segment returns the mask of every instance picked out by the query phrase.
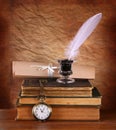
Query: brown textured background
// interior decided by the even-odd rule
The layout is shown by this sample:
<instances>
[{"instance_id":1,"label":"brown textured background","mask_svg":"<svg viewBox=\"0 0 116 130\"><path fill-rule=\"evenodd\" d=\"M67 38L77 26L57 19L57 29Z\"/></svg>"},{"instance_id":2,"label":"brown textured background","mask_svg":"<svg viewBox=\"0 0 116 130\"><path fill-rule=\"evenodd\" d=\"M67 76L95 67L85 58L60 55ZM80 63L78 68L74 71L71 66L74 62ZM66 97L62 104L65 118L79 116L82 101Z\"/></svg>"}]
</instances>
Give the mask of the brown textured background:
<instances>
[{"instance_id":1,"label":"brown textured background","mask_svg":"<svg viewBox=\"0 0 116 130\"><path fill-rule=\"evenodd\" d=\"M116 0L111 0L109 1L107 0L102 1L94 0L36 0L0 0L0 83L0 108L7 108L15 106L16 100L20 87L20 79L12 79L11 68L11 63L13 60L34 61L42 62L47 63L56 63L56 60L64 57L64 50L74 36L77 32L79 28L85 20L99 12L103 12L103 17L100 23L89 38L88 38L80 49L80 53L77 59L77 64L88 65L94 66L96 69L96 77L94 81L92 81L93 85L97 87L103 96L102 104L102 108L105 109L116 108L116 66L116 45L115 41L116 33L115 34L116 26L116 14L115 16L116 8Z\"/></svg>"}]
</instances>

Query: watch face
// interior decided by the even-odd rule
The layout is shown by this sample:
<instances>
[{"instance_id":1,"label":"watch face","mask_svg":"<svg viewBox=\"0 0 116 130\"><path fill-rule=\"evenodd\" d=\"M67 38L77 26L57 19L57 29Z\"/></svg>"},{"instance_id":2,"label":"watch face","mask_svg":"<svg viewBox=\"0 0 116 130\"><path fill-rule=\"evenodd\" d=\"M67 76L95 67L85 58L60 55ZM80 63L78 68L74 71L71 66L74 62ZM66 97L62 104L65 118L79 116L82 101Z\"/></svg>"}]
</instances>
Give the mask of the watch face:
<instances>
[{"instance_id":1,"label":"watch face","mask_svg":"<svg viewBox=\"0 0 116 130\"><path fill-rule=\"evenodd\" d=\"M41 120L45 120L49 118L51 114L52 110L52 108L48 105L44 103L40 103L35 105L34 106L32 110L32 112L36 119Z\"/></svg>"}]
</instances>

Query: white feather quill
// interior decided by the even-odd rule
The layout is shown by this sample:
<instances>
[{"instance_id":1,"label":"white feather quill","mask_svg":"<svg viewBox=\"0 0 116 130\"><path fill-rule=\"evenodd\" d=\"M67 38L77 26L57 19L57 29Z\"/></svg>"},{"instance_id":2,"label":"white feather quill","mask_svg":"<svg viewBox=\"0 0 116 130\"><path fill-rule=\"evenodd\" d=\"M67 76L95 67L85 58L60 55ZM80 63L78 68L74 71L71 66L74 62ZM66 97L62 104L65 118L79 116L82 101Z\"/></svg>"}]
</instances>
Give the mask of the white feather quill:
<instances>
[{"instance_id":1,"label":"white feather quill","mask_svg":"<svg viewBox=\"0 0 116 130\"><path fill-rule=\"evenodd\" d=\"M83 43L90 35L96 27L100 21L102 17L102 13L99 13L91 17L86 21L85 21L79 30L74 38L69 45L65 52L65 54L68 60L74 60L74 59L76 56L78 52L79 48Z\"/></svg>"}]
</instances>

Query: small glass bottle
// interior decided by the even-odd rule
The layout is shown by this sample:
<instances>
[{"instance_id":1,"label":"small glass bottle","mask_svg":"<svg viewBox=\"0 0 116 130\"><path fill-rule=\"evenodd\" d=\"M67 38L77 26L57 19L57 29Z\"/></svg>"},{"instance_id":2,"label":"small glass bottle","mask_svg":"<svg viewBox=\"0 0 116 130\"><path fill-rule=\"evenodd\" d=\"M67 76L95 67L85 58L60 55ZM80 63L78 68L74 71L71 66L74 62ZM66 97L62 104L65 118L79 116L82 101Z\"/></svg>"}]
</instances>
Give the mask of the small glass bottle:
<instances>
[{"instance_id":1,"label":"small glass bottle","mask_svg":"<svg viewBox=\"0 0 116 130\"><path fill-rule=\"evenodd\" d=\"M75 80L69 77L73 72L72 71L72 66L73 60L63 59L65 60L58 60L58 62L60 65L59 69L60 67L59 72L59 74L63 76L62 77L57 79L57 82L66 84L67 83L73 83Z\"/></svg>"}]
</instances>

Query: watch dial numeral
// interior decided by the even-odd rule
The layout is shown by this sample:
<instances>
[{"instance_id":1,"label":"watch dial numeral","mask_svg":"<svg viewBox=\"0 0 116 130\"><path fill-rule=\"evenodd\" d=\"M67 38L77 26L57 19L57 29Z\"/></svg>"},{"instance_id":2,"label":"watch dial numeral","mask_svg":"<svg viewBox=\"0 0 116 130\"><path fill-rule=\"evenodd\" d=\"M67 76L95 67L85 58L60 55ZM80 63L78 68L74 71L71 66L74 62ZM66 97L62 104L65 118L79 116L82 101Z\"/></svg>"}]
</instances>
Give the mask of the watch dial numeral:
<instances>
[{"instance_id":1,"label":"watch dial numeral","mask_svg":"<svg viewBox=\"0 0 116 130\"><path fill-rule=\"evenodd\" d=\"M36 118L38 115L36 112L35 114Z\"/></svg>"}]
</instances>

